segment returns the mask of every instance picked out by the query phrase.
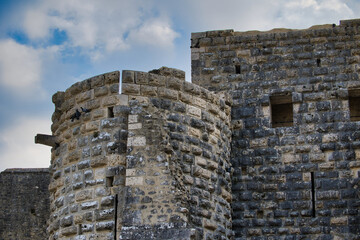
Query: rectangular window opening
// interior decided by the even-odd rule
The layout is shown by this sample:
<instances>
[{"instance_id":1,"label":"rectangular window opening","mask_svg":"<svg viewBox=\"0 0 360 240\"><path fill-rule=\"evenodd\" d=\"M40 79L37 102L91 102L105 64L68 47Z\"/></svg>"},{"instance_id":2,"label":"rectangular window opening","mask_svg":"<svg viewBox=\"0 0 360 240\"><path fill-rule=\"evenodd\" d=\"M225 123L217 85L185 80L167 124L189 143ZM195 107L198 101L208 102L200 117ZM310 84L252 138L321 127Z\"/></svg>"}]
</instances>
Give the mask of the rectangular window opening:
<instances>
[{"instance_id":1,"label":"rectangular window opening","mask_svg":"<svg viewBox=\"0 0 360 240\"><path fill-rule=\"evenodd\" d=\"M355 89L357 90L349 90L349 101L350 119L352 121L360 121L360 89Z\"/></svg>"},{"instance_id":2,"label":"rectangular window opening","mask_svg":"<svg viewBox=\"0 0 360 240\"><path fill-rule=\"evenodd\" d=\"M112 187L113 186L114 178L113 176L109 177L106 177L106 187Z\"/></svg>"},{"instance_id":3,"label":"rectangular window opening","mask_svg":"<svg viewBox=\"0 0 360 240\"><path fill-rule=\"evenodd\" d=\"M117 226L118 210L118 194L115 194L114 209L115 209L114 218L114 240L119 239L117 235Z\"/></svg>"},{"instance_id":4,"label":"rectangular window opening","mask_svg":"<svg viewBox=\"0 0 360 240\"><path fill-rule=\"evenodd\" d=\"M241 167L241 171L243 176L247 175L247 167Z\"/></svg>"},{"instance_id":5,"label":"rectangular window opening","mask_svg":"<svg viewBox=\"0 0 360 240\"><path fill-rule=\"evenodd\" d=\"M270 97L271 111L271 116L272 126L273 128L280 127L289 127L293 126L293 108L292 97L290 93L286 94L288 95L284 95L274 96Z\"/></svg>"},{"instance_id":6,"label":"rectangular window opening","mask_svg":"<svg viewBox=\"0 0 360 240\"><path fill-rule=\"evenodd\" d=\"M321 59L318 58L316 61L317 63L317 67L320 67L321 65Z\"/></svg>"},{"instance_id":7,"label":"rectangular window opening","mask_svg":"<svg viewBox=\"0 0 360 240\"><path fill-rule=\"evenodd\" d=\"M315 206L316 208L315 193L315 183L314 172L311 172L311 191L312 207L312 217L316 217L316 211Z\"/></svg>"},{"instance_id":8,"label":"rectangular window opening","mask_svg":"<svg viewBox=\"0 0 360 240\"><path fill-rule=\"evenodd\" d=\"M115 107L108 107L108 118L113 118L114 117L114 113L113 108Z\"/></svg>"},{"instance_id":9,"label":"rectangular window opening","mask_svg":"<svg viewBox=\"0 0 360 240\"><path fill-rule=\"evenodd\" d=\"M239 65L235 65L235 70L236 74L241 74L241 66Z\"/></svg>"}]
</instances>

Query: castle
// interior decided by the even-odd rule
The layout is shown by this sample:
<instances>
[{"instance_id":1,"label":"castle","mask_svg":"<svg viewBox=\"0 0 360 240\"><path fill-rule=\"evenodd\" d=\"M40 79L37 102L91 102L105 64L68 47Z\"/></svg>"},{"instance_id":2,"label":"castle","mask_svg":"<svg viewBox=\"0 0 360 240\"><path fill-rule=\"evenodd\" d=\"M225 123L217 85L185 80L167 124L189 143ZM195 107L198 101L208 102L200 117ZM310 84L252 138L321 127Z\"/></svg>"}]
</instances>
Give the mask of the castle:
<instances>
[{"instance_id":1,"label":"castle","mask_svg":"<svg viewBox=\"0 0 360 240\"><path fill-rule=\"evenodd\" d=\"M52 119L52 136L38 135L36 141L53 147L50 170L9 169L1 173L1 211L7 213L0 217L0 239L68 239L77 240L100 239L298 239L360 239L360 19L340 21L340 25L323 25L304 30L277 29L267 32L236 32L230 30L193 33L191 41L192 83L185 81L184 71L164 67L148 72L128 71L116 72L107 73L76 83L64 92L58 92L53 97L55 109ZM29 175L37 175L24 182L34 183L40 193L18 191L25 194L15 200L9 200L10 191L5 182L21 183ZM13 201L25 202L33 199L34 204L23 206L24 211L17 212L6 202ZM6 224L5 218L17 214L21 217ZM33 221L27 228L16 225L22 219L26 223ZM14 183L12 192L16 192L18 187ZM121 95L118 89L121 81Z\"/></svg>"}]
</instances>

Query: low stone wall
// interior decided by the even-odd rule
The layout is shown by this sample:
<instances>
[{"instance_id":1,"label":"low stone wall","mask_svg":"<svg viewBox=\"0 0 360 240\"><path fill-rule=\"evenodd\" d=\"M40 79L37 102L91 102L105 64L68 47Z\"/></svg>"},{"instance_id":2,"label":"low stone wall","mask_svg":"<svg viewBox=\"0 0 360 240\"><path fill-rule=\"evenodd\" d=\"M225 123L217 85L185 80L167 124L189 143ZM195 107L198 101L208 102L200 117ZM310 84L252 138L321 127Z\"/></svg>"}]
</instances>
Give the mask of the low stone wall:
<instances>
[{"instance_id":1,"label":"low stone wall","mask_svg":"<svg viewBox=\"0 0 360 240\"><path fill-rule=\"evenodd\" d=\"M0 173L0 239L40 240L47 239L46 227L50 212L50 205L48 187L50 177L48 169L35 169L7 169Z\"/></svg>"}]
</instances>

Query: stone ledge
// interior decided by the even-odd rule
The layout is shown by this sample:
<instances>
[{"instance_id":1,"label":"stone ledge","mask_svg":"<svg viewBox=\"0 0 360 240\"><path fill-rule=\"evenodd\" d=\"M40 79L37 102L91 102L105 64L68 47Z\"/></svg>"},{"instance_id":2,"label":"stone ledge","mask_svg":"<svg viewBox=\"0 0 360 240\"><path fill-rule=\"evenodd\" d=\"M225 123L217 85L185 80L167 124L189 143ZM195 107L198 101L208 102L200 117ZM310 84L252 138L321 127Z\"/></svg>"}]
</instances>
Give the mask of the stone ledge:
<instances>
[{"instance_id":1,"label":"stone ledge","mask_svg":"<svg viewBox=\"0 0 360 240\"><path fill-rule=\"evenodd\" d=\"M47 168L9 168L7 169L0 173L49 173L49 169Z\"/></svg>"}]
</instances>

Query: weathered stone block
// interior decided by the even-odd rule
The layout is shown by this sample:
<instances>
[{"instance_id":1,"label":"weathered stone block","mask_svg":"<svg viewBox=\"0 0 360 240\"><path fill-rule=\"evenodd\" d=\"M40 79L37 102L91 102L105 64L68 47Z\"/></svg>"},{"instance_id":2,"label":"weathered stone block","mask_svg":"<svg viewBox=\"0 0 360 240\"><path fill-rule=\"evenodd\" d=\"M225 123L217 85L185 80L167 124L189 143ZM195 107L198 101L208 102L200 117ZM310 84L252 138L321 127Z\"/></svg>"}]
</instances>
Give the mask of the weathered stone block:
<instances>
[{"instance_id":1,"label":"weathered stone block","mask_svg":"<svg viewBox=\"0 0 360 240\"><path fill-rule=\"evenodd\" d=\"M69 226L71 227L62 228L61 233L63 236L68 236L73 235L77 233L77 228L74 226Z\"/></svg>"},{"instance_id":2,"label":"weathered stone block","mask_svg":"<svg viewBox=\"0 0 360 240\"><path fill-rule=\"evenodd\" d=\"M187 108L187 113L191 115L196 117L201 118L201 109L198 108L193 106L188 105Z\"/></svg>"},{"instance_id":3,"label":"weathered stone block","mask_svg":"<svg viewBox=\"0 0 360 240\"><path fill-rule=\"evenodd\" d=\"M107 163L107 158L104 156L99 156L97 157L96 157L92 159L91 159L90 163L91 167L96 168L94 167L98 167L105 166Z\"/></svg>"},{"instance_id":4,"label":"weathered stone block","mask_svg":"<svg viewBox=\"0 0 360 240\"><path fill-rule=\"evenodd\" d=\"M127 177L126 180L126 186L142 185L143 185L143 177Z\"/></svg>"},{"instance_id":5,"label":"weathered stone block","mask_svg":"<svg viewBox=\"0 0 360 240\"><path fill-rule=\"evenodd\" d=\"M141 95L146 96L157 96L158 94L158 88L154 86L143 85L142 84L140 88L141 94Z\"/></svg>"},{"instance_id":6,"label":"weathered stone block","mask_svg":"<svg viewBox=\"0 0 360 240\"><path fill-rule=\"evenodd\" d=\"M109 91L107 86L102 86L104 87L101 87L94 89L94 93L95 97L100 97L108 94L108 90Z\"/></svg>"},{"instance_id":7,"label":"weathered stone block","mask_svg":"<svg viewBox=\"0 0 360 240\"><path fill-rule=\"evenodd\" d=\"M98 202L96 201L91 201L89 202L85 202L80 204L82 210L94 209L95 208L98 206Z\"/></svg>"},{"instance_id":8,"label":"weathered stone block","mask_svg":"<svg viewBox=\"0 0 360 240\"><path fill-rule=\"evenodd\" d=\"M168 98L168 99L177 100L178 98L178 91L170 89L165 88L163 87L159 87L158 89L158 93L159 97Z\"/></svg>"},{"instance_id":9,"label":"weathered stone block","mask_svg":"<svg viewBox=\"0 0 360 240\"><path fill-rule=\"evenodd\" d=\"M142 146L146 146L146 138L143 136L140 136L136 137L129 137L127 142L127 146L136 146L134 147Z\"/></svg>"},{"instance_id":10,"label":"weathered stone block","mask_svg":"<svg viewBox=\"0 0 360 240\"><path fill-rule=\"evenodd\" d=\"M140 93L140 85L127 83L123 83L122 86L122 94L135 95L139 95Z\"/></svg>"},{"instance_id":11,"label":"weathered stone block","mask_svg":"<svg viewBox=\"0 0 360 240\"><path fill-rule=\"evenodd\" d=\"M134 71L123 70L122 73L122 83L135 83L135 75Z\"/></svg>"},{"instance_id":12,"label":"weathered stone block","mask_svg":"<svg viewBox=\"0 0 360 240\"><path fill-rule=\"evenodd\" d=\"M112 230L114 227L114 221L109 221L107 222L100 222L96 223L96 229L97 231L101 231Z\"/></svg>"},{"instance_id":13,"label":"weathered stone block","mask_svg":"<svg viewBox=\"0 0 360 240\"><path fill-rule=\"evenodd\" d=\"M160 75L152 74L151 73L147 76L149 76L148 83L149 85L154 86L165 86L166 84L166 77Z\"/></svg>"}]
</instances>

